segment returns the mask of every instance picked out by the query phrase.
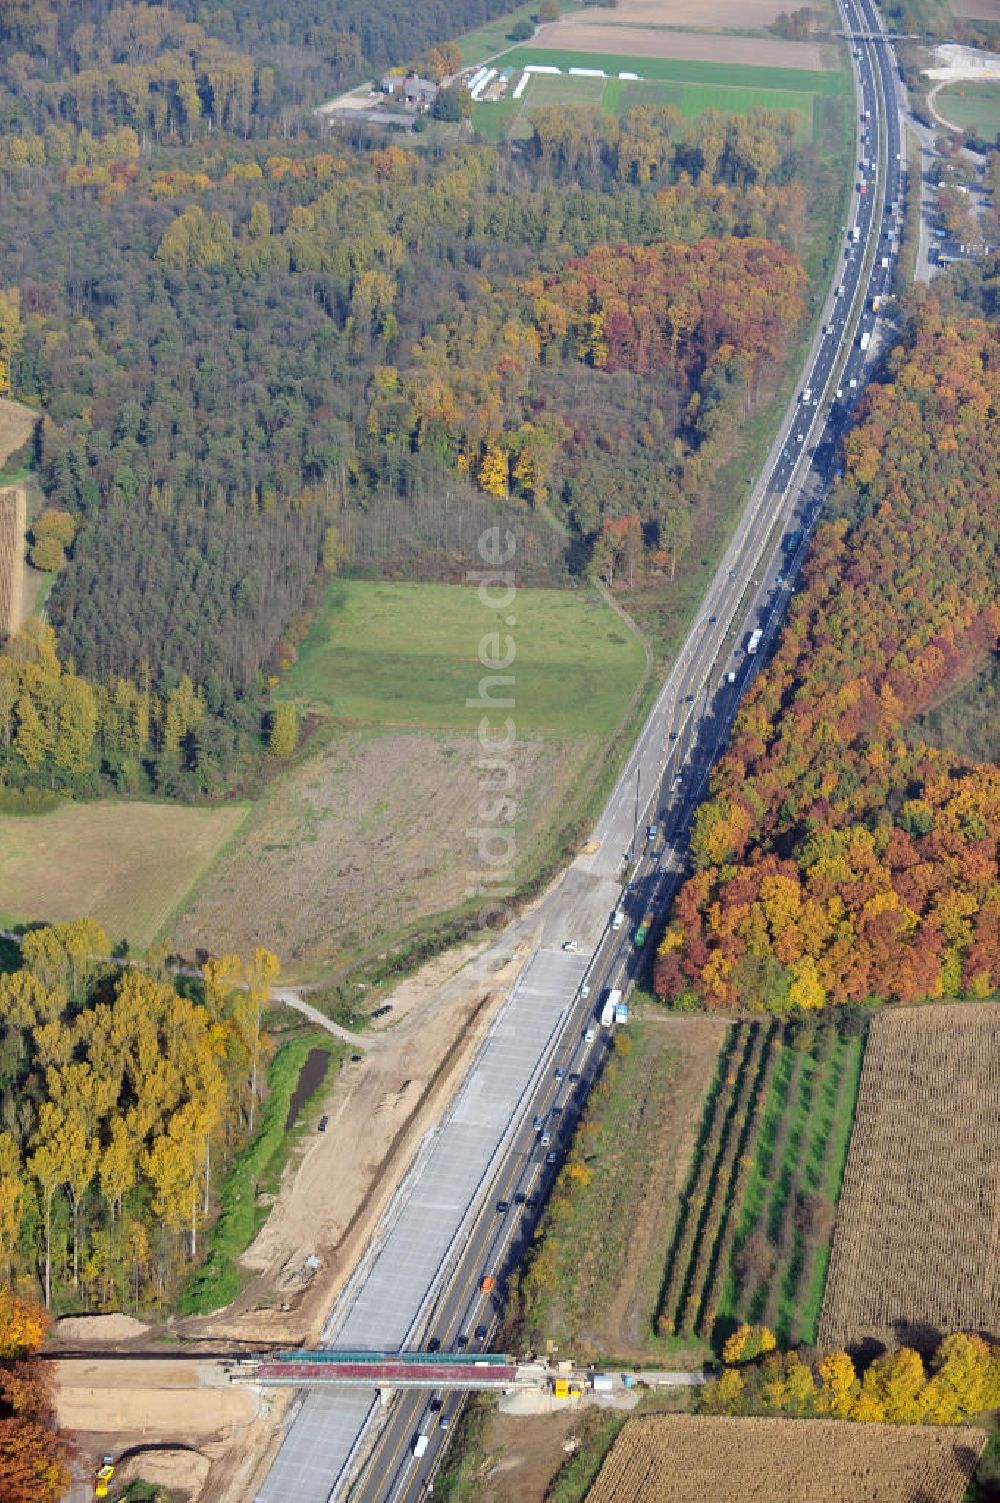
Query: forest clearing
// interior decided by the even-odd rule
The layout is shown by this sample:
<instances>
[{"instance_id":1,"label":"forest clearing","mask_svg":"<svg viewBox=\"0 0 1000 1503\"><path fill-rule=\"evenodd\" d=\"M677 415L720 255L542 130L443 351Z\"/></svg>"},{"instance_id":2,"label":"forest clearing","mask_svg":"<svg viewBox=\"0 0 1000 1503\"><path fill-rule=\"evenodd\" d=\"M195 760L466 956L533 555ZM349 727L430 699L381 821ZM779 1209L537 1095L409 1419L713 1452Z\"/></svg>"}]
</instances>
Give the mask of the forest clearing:
<instances>
[{"instance_id":1,"label":"forest clearing","mask_svg":"<svg viewBox=\"0 0 1000 1503\"><path fill-rule=\"evenodd\" d=\"M618 1437L588 1498L588 1503L760 1503L785 1503L792 1498L808 1498L810 1503L856 1503L862 1495L867 1503L917 1503L933 1497L935 1503L959 1503L985 1442L985 1431L968 1428L845 1424L837 1421L758 1418L740 1419L663 1415L628 1421Z\"/></svg>"},{"instance_id":2,"label":"forest clearing","mask_svg":"<svg viewBox=\"0 0 1000 1503\"><path fill-rule=\"evenodd\" d=\"M1000 1328L1000 1258L995 1193L1000 1170L1000 1006L994 1004L936 1005L875 1014L870 1029L819 1331L819 1344L827 1350L868 1340L928 1346L943 1332L970 1330L996 1335Z\"/></svg>"},{"instance_id":3,"label":"forest clearing","mask_svg":"<svg viewBox=\"0 0 1000 1503\"><path fill-rule=\"evenodd\" d=\"M246 806L194 807L163 803L100 800L89 804L68 803L31 817L0 814L0 922L9 927L21 922L63 922L85 915L98 921L116 944L123 939L139 950L151 943L224 844L235 834L246 814Z\"/></svg>"},{"instance_id":4,"label":"forest clearing","mask_svg":"<svg viewBox=\"0 0 1000 1503\"><path fill-rule=\"evenodd\" d=\"M38 420L38 414L30 408L19 402L4 398L0 402L0 484L6 483L4 479L4 469L9 458L27 443Z\"/></svg>"},{"instance_id":5,"label":"forest clearing","mask_svg":"<svg viewBox=\"0 0 1000 1503\"><path fill-rule=\"evenodd\" d=\"M504 693L515 701L512 711L519 734L562 733L608 734L614 730L643 669L643 646L594 590L561 591L518 588L503 613L485 604L474 586L348 580L333 583L324 606L280 687L281 696L295 698L305 710L319 707L339 721L387 726L407 725L476 731L483 709L466 701L476 699L479 681L486 669L478 659L484 635L502 628L509 645L502 640L496 655L513 652L510 666L503 670L514 678Z\"/></svg>"},{"instance_id":6,"label":"forest clearing","mask_svg":"<svg viewBox=\"0 0 1000 1503\"><path fill-rule=\"evenodd\" d=\"M265 789L237 840L227 848L192 894L172 927L173 940L186 955L199 947L244 949L263 942L277 950L287 972L302 980L344 963L375 941L397 942L420 920L463 904L468 884L466 870L475 853L466 831L476 826L481 790L475 766L482 753L476 738L449 731L347 729L320 737L307 757ZM519 806L515 835L521 859L528 859L568 807L598 741L576 742L525 735L515 746L511 759Z\"/></svg>"},{"instance_id":7,"label":"forest clearing","mask_svg":"<svg viewBox=\"0 0 1000 1503\"><path fill-rule=\"evenodd\" d=\"M398 944L421 920L468 904L469 871L477 869L476 830L497 798L480 766L485 751L475 731L485 711L474 705L482 675L481 642L499 623L469 586L338 581L279 690L309 713L330 718L311 751L265 790L243 833L202 882L176 924L175 939L187 953L202 944L225 948L267 943L300 979L343 964L378 939ZM645 669L642 644L596 593L523 589L509 609L517 624L504 626L516 655L508 670L514 682L498 691L515 703L491 714L499 732L508 713L517 727L508 759L510 812L497 830L511 828L516 880L525 881L581 804Z\"/></svg>"}]
</instances>

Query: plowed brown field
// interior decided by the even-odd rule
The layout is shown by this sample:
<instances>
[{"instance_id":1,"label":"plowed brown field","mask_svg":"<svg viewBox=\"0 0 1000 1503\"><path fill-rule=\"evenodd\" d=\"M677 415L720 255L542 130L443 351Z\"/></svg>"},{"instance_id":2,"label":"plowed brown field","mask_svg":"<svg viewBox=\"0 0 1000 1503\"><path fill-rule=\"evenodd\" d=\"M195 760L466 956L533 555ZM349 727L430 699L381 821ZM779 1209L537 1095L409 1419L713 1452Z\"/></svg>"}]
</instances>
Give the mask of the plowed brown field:
<instances>
[{"instance_id":1,"label":"plowed brown field","mask_svg":"<svg viewBox=\"0 0 1000 1503\"><path fill-rule=\"evenodd\" d=\"M985 1432L971 1429L848 1424L835 1421L758 1418L741 1419L662 1415L628 1421L617 1439L588 1497L588 1503L787 1503L791 1500L831 1503L959 1503L986 1440Z\"/></svg>"},{"instance_id":2,"label":"plowed brown field","mask_svg":"<svg viewBox=\"0 0 1000 1503\"><path fill-rule=\"evenodd\" d=\"M773 39L628 26L620 24L620 14L616 9L614 25L589 20L579 21L573 16L539 28L529 47L591 53L595 55L595 67L604 56L631 59L650 58L752 65L760 67L820 70L824 67L820 46L811 43Z\"/></svg>"},{"instance_id":3,"label":"plowed brown field","mask_svg":"<svg viewBox=\"0 0 1000 1503\"><path fill-rule=\"evenodd\" d=\"M885 1011L873 1019L866 1051L819 1331L819 1344L827 1349L870 1339L897 1344L902 1339L929 1348L943 1332L971 1330L1000 1334L1000 1066L1000 1006L968 1004Z\"/></svg>"},{"instance_id":4,"label":"plowed brown field","mask_svg":"<svg viewBox=\"0 0 1000 1503\"><path fill-rule=\"evenodd\" d=\"M678 26L710 29L723 28L757 29L768 27L782 10L789 10L787 0L619 0L618 5L606 11L599 7L593 8L590 19L597 23L643 26ZM990 0L968 0L968 3L990 4Z\"/></svg>"}]
</instances>

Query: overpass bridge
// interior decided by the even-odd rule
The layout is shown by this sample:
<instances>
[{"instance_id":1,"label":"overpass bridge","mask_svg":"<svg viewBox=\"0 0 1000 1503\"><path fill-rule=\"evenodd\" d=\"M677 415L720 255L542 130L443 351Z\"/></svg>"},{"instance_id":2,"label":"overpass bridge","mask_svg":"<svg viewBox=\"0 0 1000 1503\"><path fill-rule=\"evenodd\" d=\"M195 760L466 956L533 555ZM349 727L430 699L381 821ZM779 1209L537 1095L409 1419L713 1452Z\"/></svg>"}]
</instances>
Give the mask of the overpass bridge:
<instances>
[{"instance_id":1,"label":"overpass bridge","mask_svg":"<svg viewBox=\"0 0 1000 1503\"><path fill-rule=\"evenodd\" d=\"M272 1387L400 1389L410 1390L495 1391L538 1386L538 1368L518 1366L509 1356L493 1353L470 1354L462 1352L435 1353L416 1351L378 1352L354 1352L331 1349L297 1349L238 1359L229 1364L230 1380Z\"/></svg>"},{"instance_id":2,"label":"overpass bridge","mask_svg":"<svg viewBox=\"0 0 1000 1503\"><path fill-rule=\"evenodd\" d=\"M864 41L876 43L883 42L894 42L900 40L926 40L919 34L839 30L832 34L850 41Z\"/></svg>"}]
</instances>

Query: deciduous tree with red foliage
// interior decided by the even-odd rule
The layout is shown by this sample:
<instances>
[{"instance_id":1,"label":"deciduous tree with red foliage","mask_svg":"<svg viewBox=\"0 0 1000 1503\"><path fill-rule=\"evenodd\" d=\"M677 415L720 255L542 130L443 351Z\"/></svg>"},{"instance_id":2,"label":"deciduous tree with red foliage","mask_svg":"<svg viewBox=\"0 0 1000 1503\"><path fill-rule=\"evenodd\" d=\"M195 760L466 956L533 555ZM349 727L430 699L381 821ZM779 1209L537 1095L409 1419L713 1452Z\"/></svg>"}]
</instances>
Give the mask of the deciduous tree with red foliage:
<instances>
[{"instance_id":1,"label":"deciduous tree with red foliage","mask_svg":"<svg viewBox=\"0 0 1000 1503\"><path fill-rule=\"evenodd\" d=\"M56 1503L69 1484L68 1444L55 1428L52 1369L39 1355L49 1320L44 1308L4 1287L0 1289L0 1496L4 1503Z\"/></svg>"}]
</instances>

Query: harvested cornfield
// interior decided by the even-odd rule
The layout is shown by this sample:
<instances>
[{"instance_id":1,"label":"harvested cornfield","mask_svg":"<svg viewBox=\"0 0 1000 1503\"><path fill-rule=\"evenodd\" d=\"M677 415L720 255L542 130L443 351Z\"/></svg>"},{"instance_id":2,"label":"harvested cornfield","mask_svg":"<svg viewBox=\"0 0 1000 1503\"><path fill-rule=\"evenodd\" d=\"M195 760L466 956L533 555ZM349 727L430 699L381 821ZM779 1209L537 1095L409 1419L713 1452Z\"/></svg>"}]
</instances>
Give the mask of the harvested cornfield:
<instances>
[{"instance_id":1,"label":"harvested cornfield","mask_svg":"<svg viewBox=\"0 0 1000 1503\"><path fill-rule=\"evenodd\" d=\"M962 1329L1000 1335L1000 1069L1000 1006L985 1003L887 1011L876 1016L871 1024L819 1329L819 1344L828 1349L873 1340L894 1345L904 1341L922 1348L933 1346L941 1334Z\"/></svg>"},{"instance_id":2,"label":"harvested cornfield","mask_svg":"<svg viewBox=\"0 0 1000 1503\"><path fill-rule=\"evenodd\" d=\"M620 1433L588 1497L588 1503L758 1503L786 1503L793 1498L818 1503L959 1503L985 1442L985 1432L975 1429L847 1423L826 1420L742 1419L663 1415L629 1421Z\"/></svg>"}]
</instances>

